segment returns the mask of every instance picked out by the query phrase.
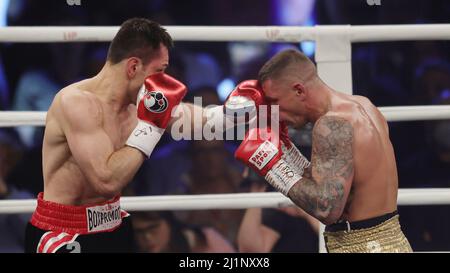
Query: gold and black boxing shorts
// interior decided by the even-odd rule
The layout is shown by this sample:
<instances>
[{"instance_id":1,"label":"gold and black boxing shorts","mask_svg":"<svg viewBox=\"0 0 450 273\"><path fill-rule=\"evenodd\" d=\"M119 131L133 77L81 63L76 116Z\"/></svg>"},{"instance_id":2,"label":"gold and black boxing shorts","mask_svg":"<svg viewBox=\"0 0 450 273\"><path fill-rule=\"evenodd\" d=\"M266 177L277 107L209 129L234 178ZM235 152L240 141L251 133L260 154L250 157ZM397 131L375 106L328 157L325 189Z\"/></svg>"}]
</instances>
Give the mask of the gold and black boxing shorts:
<instances>
[{"instance_id":1,"label":"gold and black boxing shorts","mask_svg":"<svg viewBox=\"0 0 450 273\"><path fill-rule=\"evenodd\" d=\"M330 225L325 228L324 237L328 253L403 253L412 252L412 249L400 226L398 213L396 211L381 216L365 220L353 222L345 221Z\"/></svg>"}]
</instances>

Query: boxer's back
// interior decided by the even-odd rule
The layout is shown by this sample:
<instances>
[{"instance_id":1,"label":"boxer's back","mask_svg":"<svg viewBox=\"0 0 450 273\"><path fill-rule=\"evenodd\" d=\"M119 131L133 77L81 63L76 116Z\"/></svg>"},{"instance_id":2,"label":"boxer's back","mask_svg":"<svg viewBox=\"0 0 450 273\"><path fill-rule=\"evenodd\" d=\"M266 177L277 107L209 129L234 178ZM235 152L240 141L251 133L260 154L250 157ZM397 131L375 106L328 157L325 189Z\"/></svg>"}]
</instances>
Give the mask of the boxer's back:
<instances>
[{"instance_id":1,"label":"boxer's back","mask_svg":"<svg viewBox=\"0 0 450 273\"><path fill-rule=\"evenodd\" d=\"M350 192L342 218L351 221L361 220L381 215L395 211L397 207L397 201L398 179L394 151L390 141L388 127L386 121L381 113L368 99L360 96L351 96L343 95L339 96L343 102L342 114L352 123L354 134L353 151L354 177Z\"/></svg>"},{"instance_id":2,"label":"boxer's back","mask_svg":"<svg viewBox=\"0 0 450 273\"><path fill-rule=\"evenodd\" d=\"M104 105L92 92L80 90L90 85L88 80L67 87L61 90L55 97L48 111L46 121L46 126L43 143L43 165L44 187L44 199L58 203L64 204L77 205L101 202L108 198L101 196L95 192L93 187L84 175L74 158L71 150L67 141L67 132L64 133L63 124L67 125L70 122L67 117L67 111L62 108L69 106L73 108L71 119L78 113L86 113L88 107L99 115L92 116L106 132L114 145L114 149L118 150L124 145L126 138L130 133L133 124L132 117L125 112L123 116L117 117L107 117L104 113ZM91 141L96 141L94 136ZM83 147L77 147L77 149L83 149Z\"/></svg>"}]
</instances>

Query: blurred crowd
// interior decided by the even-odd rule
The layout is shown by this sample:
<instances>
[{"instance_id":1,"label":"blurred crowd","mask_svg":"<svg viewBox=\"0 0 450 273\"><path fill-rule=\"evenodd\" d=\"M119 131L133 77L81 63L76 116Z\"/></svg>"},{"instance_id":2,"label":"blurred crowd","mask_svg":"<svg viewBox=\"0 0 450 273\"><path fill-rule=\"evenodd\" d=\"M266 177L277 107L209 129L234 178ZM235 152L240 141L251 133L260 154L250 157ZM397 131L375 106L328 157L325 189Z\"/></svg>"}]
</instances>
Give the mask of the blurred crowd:
<instances>
[{"instance_id":1,"label":"blurred crowd","mask_svg":"<svg viewBox=\"0 0 450 273\"><path fill-rule=\"evenodd\" d=\"M381 1L381 6L369 6L366 0L266 0L252 1L225 0L205 1L146 0L82 1L80 6L69 6L65 0L32 1L28 0L9 0L4 11L7 26L117 26L130 17L145 17L166 25L315 25L346 24L357 25L450 23L450 2L443 0L399 0ZM209 210L148 212L132 213L138 252L318 252L318 222L297 208L273 209L252 208L245 210ZM442 41L410 41L406 42L362 43L352 45L353 93L369 97L376 106L431 105L450 105L450 43ZM175 141L166 133L150 159L146 161L123 195L208 194L270 191L261 180L233 159L233 153L239 143L230 141ZM81 79L95 75L103 66L107 52L108 43L0 43L0 111L46 111L56 93L64 86ZM305 44L279 44L240 42L175 42L175 48L171 51L168 73L184 82L190 88L185 101L193 101L193 97L202 97L204 106L211 104L221 104L233 85L245 79L255 78L261 65L278 50L289 47L295 47L305 51L314 59L313 51ZM400 188L450 188L450 120L437 121L389 122L391 139L396 153ZM43 187L41 149L44 127L21 126L14 128L0 128L0 199L17 199L34 198ZM407 206L399 208L403 230L415 251L450 250L450 206ZM0 214L0 252L23 252L24 227L30 215ZM310 126L302 130L290 132L295 144L308 155L310 147Z\"/></svg>"}]
</instances>

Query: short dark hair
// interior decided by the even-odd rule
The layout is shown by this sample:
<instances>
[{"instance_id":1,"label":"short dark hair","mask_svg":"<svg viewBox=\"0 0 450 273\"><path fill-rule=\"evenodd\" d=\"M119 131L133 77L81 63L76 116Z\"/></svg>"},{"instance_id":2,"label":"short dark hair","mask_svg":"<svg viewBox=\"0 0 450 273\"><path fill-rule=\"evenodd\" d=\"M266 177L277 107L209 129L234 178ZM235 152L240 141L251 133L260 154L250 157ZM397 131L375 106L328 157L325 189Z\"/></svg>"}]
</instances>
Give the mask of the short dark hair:
<instances>
[{"instance_id":1,"label":"short dark hair","mask_svg":"<svg viewBox=\"0 0 450 273\"><path fill-rule=\"evenodd\" d=\"M171 37L168 32L157 23L144 18L133 18L124 22L110 44L107 57L107 60L113 64L117 64L124 59L132 57L137 57L141 59L144 64L148 63L155 52L158 48L159 50L161 43L169 49L174 45Z\"/></svg>"},{"instance_id":2,"label":"short dark hair","mask_svg":"<svg viewBox=\"0 0 450 273\"><path fill-rule=\"evenodd\" d=\"M305 55L301 52L297 50L293 49L288 49L278 53L265 63L260 70L258 74L258 80L261 85L264 82L269 79L275 79L282 75L290 66L296 64L303 68L309 68L312 70L312 74L315 75L317 74L315 66L313 62ZM313 75L301 75L304 78L308 78ZM299 71L300 73L305 72L311 74L311 72L303 71Z\"/></svg>"}]
</instances>

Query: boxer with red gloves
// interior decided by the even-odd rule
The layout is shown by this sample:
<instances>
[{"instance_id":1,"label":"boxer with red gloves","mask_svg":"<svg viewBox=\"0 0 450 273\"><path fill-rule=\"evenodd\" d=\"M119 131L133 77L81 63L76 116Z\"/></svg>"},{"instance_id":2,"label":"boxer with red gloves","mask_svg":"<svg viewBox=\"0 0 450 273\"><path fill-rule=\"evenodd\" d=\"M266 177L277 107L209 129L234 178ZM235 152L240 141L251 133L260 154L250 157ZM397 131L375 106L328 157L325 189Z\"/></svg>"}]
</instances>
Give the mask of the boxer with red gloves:
<instances>
[{"instance_id":1,"label":"boxer with red gloves","mask_svg":"<svg viewBox=\"0 0 450 273\"><path fill-rule=\"evenodd\" d=\"M105 65L96 76L70 85L62 89L55 97L47 113L45 134L43 144L43 165L44 191L39 194L36 209L26 230L25 247L26 252L52 253L57 252L134 252L134 247L132 229L128 215L120 206L120 195L125 186L129 183L142 164L151 154L170 118L172 109L178 105L186 92L185 86L171 77L162 73L168 65L169 59L168 50L172 45L171 36L158 24L147 19L135 18L124 22L111 43ZM138 100L136 112L136 98L142 85L143 94Z\"/></svg>"},{"instance_id":2,"label":"boxer with red gloves","mask_svg":"<svg viewBox=\"0 0 450 273\"><path fill-rule=\"evenodd\" d=\"M314 64L308 57L296 50L286 50L277 54L264 64L259 73L258 81L261 85L264 96L271 104L279 106L281 135L269 125L269 139L249 139L253 135L258 136L266 128L257 128L250 131L236 152L236 157L265 177L268 182L306 212L326 225L324 234L327 250L331 252L412 252L411 247L400 226L397 204L398 179L394 152L389 137L388 125L380 112L367 98L345 94L334 90L321 80ZM311 163L309 164L287 137L285 123L294 128L300 128L309 122L313 123Z\"/></svg>"}]
</instances>

